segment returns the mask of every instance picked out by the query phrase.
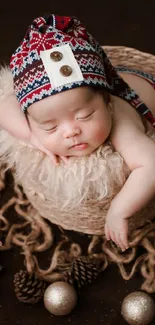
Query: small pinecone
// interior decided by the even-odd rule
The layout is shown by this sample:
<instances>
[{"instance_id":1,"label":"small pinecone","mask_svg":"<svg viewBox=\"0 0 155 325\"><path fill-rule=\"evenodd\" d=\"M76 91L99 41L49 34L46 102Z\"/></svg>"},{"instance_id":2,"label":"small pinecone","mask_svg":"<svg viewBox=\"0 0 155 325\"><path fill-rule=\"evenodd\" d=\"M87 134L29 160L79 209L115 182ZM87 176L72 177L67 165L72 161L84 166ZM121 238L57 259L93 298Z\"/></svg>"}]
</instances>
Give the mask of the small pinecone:
<instances>
[{"instance_id":1,"label":"small pinecone","mask_svg":"<svg viewBox=\"0 0 155 325\"><path fill-rule=\"evenodd\" d=\"M85 285L91 284L97 277L98 273L99 274L101 267L101 262L92 258L83 256L82 256L80 257L79 257L73 261L71 267L65 275L65 280L69 283L73 285L77 288L79 289Z\"/></svg>"},{"instance_id":2,"label":"small pinecone","mask_svg":"<svg viewBox=\"0 0 155 325\"><path fill-rule=\"evenodd\" d=\"M21 270L15 274L14 279L14 289L17 297L19 301L26 303L29 303L34 304L38 302L42 298L47 285L47 284L45 281L41 280L34 274L30 275L26 270Z\"/></svg>"}]
</instances>

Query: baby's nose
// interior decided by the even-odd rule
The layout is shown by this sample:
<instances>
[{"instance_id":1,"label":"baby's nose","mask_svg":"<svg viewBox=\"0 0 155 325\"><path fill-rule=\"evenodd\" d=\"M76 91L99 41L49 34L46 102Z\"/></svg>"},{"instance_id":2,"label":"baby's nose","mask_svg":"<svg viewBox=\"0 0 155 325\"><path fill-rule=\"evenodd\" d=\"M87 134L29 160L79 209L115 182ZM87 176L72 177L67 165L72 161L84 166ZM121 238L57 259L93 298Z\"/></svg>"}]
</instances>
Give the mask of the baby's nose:
<instances>
[{"instance_id":1,"label":"baby's nose","mask_svg":"<svg viewBox=\"0 0 155 325\"><path fill-rule=\"evenodd\" d=\"M81 132L80 128L72 126L68 126L65 130L63 134L64 138L70 138L80 134Z\"/></svg>"}]
</instances>

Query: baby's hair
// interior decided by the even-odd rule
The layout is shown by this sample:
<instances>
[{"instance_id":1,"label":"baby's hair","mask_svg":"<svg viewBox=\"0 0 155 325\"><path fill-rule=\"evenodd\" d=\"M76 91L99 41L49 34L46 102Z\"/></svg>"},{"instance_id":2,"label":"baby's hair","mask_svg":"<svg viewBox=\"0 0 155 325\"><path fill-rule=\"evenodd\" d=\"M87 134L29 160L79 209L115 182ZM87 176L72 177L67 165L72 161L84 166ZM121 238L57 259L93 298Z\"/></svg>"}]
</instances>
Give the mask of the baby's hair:
<instances>
[{"instance_id":1,"label":"baby's hair","mask_svg":"<svg viewBox=\"0 0 155 325\"><path fill-rule=\"evenodd\" d=\"M102 95L104 101L106 105L107 107L110 101L110 95L108 91L103 88L99 87L93 87L89 86L89 87L94 93L98 93L98 94ZM29 114L28 109L25 113L25 116L28 124L31 130L31 127L29 119Z\"/></svg>"},{"instance_id":2,"label":"baby's hair","mask_svg":"<svg viewBox=\"0 0 155 325\"><path fill-rule=\"evenodd\" d=\"M108 91L103 88L99 87L91 87L91 89L95 92L96 92L102 95L106 105L108 105L110 101L110 95Z\"/></svg>"}]
</instances>

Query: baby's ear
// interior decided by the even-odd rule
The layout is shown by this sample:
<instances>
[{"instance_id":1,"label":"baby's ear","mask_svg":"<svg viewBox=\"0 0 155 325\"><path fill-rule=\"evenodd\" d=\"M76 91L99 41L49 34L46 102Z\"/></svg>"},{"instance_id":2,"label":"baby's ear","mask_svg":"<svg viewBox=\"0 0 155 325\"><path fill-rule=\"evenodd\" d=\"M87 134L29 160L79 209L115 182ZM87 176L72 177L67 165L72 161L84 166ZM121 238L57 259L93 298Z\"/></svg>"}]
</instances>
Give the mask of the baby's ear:
<instances>
[{"instance_id":1,"label":"baby's ear","mask_svg":"<svg viewBox=\"0 0 155 325\"><path fill-rule=\"evenodd\" d=\"M31 131L30 115L27 110L26 113L24 113L26 119L29 127Z\"/></svg>"},{"instance_id":2,"label":"baby's ear","mask_svg":"<svg viewBox=\"0 0 155 325\"><path fill-rule=\"evenodd\" d=\"M102 88L100 88L99 91L103 97L104 100L107 106L110 102L110 93L104 89Z\"/></svg>"},{"instance_id":3,"label":"baby's ear","mask_svg":"<svg viewBox=\"0 0 155 325\"><path fill-rule=\"evenodd\" d=\"M105 102L107 105L111 103L110 98L110 93L108 91L104 90L103 91L103 95Z\"/></svg>"},{"instance_id":4,"label":"baby's ear","mask_svg":"<svg viewBox=\"0 0 155 325\"><path fill-rule=\"evenodd\" d=\"M112 117L113 115L113 106L111 102L112 101L110 101L107 106L109 111L111 115Z\"/></svg>"}]
</instances>

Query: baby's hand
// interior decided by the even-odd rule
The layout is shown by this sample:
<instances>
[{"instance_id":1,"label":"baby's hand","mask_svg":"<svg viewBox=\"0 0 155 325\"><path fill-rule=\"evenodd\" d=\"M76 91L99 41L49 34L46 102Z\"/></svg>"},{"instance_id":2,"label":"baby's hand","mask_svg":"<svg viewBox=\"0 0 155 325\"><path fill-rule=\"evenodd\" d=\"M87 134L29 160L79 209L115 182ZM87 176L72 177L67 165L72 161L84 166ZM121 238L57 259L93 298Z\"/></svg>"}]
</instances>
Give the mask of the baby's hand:
<instances>
[{"instance_id":1,"label":"baby's hand","mask_svg":"<svg viewBox=\"0 0 155 325\"><path fill-rule=\"evenodd\" d=\"M119 216L115 216L110 213L107 216L105 227L105 231L106 239L109 240L111 239L116 245L120 247L122 251L124 251L129 248L128 241L128 220Z\"/></svg>"},{"instance_id":2,"label":"baby's hand","mask_svg":"<svg viewBox=\"0 0 155 325\"><path fill-rule=\"evenodd\" d=\"M32 134L31 136L30 143L33 147L37 148L41 151L48 155L54 165L59 165L59 159L62 159L67 165L68 163L68 158L63 156L58 157L58 156L52 153L43 146L36 137Z\"/></svg>"}]
</instances>

